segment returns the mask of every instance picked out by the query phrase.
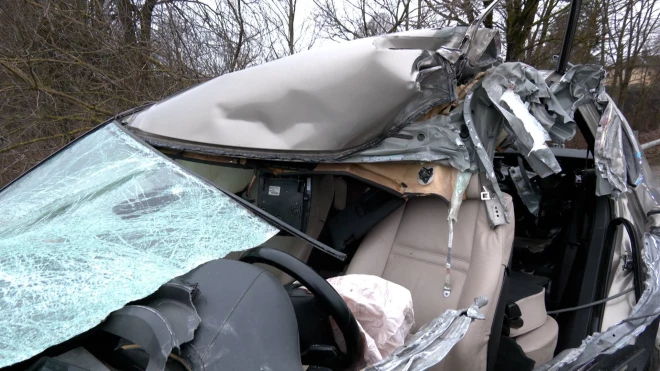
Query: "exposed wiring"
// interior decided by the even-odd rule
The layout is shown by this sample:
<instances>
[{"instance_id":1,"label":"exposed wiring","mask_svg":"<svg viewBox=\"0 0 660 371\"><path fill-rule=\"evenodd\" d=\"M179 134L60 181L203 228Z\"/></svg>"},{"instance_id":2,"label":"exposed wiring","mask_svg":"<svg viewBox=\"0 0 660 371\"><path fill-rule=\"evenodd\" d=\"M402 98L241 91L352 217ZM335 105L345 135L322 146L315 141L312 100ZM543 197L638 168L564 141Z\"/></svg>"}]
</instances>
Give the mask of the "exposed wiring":
<instances>
[{"instance_id":1,"label":"exposed wiring","mask_svg":"<svg viewBox=\"0 0 660 371\"><path fill-rule=\"evenodd\" d=\"M252 186L254 185L254 181L257 180L257 174L256 174L252 176L252 180L250 181L250 185L248 186L248 190L247 194L249 198L250 197L250 193L252 193Z\"/></svg>"},{"instance_id":2,"label":"exposed wiring","mask_svg":"<svg viewBox=\"0 0 660 371\"><path fill-rule=\"evenodd\" d=\"M247 191L243 194L242 198L251 203L255 201L255 199L251 198L251 194L252 188L257 178L256 170L255 169L255 173L252 178L247 188Z\"/></svg>"},{"instance_id":3,"label":"exposed wiring","mask_svg":"<svg viewBox=\"0 0 660 371\"><path fill-rule=\"evenodd\" d=\"M561 309L547 312L548 315L557 314L561 313L574 311L583 309L598 305L606 302L620 297L634 290L634 286L624 291L612 296L590 303L574 307Z\"/></svg>"},{"instance_id":4,"label":"exposed wiring","mask_svg":"<svg viewBox=\"0 0 660 371\"><path fill-rule=\"evenodd\" d=\"M142 349L142 347L140 345L136 344L128 344L120 347L120 349L125 350Z\"/></svg>"}]
</instances>

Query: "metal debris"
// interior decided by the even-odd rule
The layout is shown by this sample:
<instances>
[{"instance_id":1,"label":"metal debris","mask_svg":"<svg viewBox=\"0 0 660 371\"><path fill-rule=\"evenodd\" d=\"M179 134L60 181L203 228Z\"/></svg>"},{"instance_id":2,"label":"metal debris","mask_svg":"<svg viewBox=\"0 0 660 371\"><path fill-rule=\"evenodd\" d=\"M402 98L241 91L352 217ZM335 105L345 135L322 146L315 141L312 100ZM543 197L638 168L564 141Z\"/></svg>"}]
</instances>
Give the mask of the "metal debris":
<instances>
[{"instance_id":1,"label":"metal debris","mask_svg":"<svg viewBox=\"0 0 660 371\"><path fill-rule=\"evenodd\" d=\"M545 142L550 139L549 132L554 125L572 126L572 136L575 132L575 124L571 118L560 117L564 112L548 112L542 107L548 101L552 101L548 93L548 88L539 72L535 69L522 63L505 63L493 69L481 82L490 100L504 118L505 129L510 139L510 146L525 157L530 165L539 176L544 177L561 172L561 168ZM545 117L545 115L560 119L553 122ZM544 128L540 122L553 125ZM536 117L541 117L540 121Z\"/></svg>"},{"instance_id":2,"label":"metal debris","mask_svg":"<svg viewBox=\"0 0 660 371\"><path fill-rule=\"evenodd\" d=\"M586 338L578 348L564 350L550 361L536 368L540 371L571 370L578 369L600 354L611 354L629 344L651 324L659 315L658 310L660 306L660 228L654 227L644 235L644 247L642 253L642 260L646 269L647 275L644 292L639 300L632 310L628 318L617 324L612 326L602 333L596 333Z\"/></svg>"},{"instance_id":3,"label":"metal debris","mask_svg":"<svg viewBox=\"0 0 660 371\"><path fill-rule=\"evenodd\" d=\"M598 127L595 141L594 156L597 174L602 178L607 180L612 187L619 192L623 192L627 191L627 169L623 147L623 140L622 122L617 113L614 103L610 102L606 107L601 117Z\"/></svg>"},{"instance_id":4,"label":"metal debris","mask_svg":"<svg viewBox=\"0 0 660 371\"><path fill-rule=\"evenodd\" d=\"M444 297L449 297L451 293L451 259L453 244L453 229L454 225L457 220L460 207L462 203L463 197L466 190L472 177L472 174L468 172L460 172L456 178L454 190L450 202L450 208L448 214L448 247L446 261L446 272L443 293Z\"/></svg>"},{"instance_id":5,"label":"metal debris","mask_svg":"<svg viewBox=\"0 0 660 371\"><path fill-rule=\"evenodd\" d=\"M605 76L605 71L602 66L594 65L575 65L561 77L560 81L552 86L551 92L556 98L563 109L572 117L580 106L587 103L597 103L602 100L601 96L604 91L603 80Z\"/></svg>"},{"instance_id":6,"label":"metal debris","mask_svg":"<svg viewBox=\"0 0 660 371\"><path fill-rule=\"evenodd\" d=\"M457 343L465 336L472 321L476 319L482 320L486 317L478 310L488 303L488 299L483 296L475 298L474 303L468 308L460 310L447 310L440 316L432 320L415 333L402 347L387 358L363 370L364 371L418 371L425 370L441 362L453 347Z\"/></svg>"},{"instance_id":7,"label":"metal debris","mask_svg":"<svg viewBox=\"0 0 660 371\"><path fill-rule=\"evenodd\" d=\"M515 167L510 167L508 172L513 182L517 192L529 212L538 217L540 206L541 195L539 191L531 182L531 178L537 175L524 169L524 166L519 166Z\"/></svg>"}]
</instances>

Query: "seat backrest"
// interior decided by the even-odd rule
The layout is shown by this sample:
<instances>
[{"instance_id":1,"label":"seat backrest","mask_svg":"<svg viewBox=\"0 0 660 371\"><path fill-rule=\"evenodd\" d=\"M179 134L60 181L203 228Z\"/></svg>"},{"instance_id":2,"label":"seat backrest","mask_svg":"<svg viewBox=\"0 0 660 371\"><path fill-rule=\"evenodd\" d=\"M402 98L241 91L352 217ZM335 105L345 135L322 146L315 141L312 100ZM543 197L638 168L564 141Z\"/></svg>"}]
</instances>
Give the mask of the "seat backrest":
<instances>
[{"instance_id":1,"label":"seat backrest","mask_svg":"<svg viewBox=\"0 0 660 371\"><path fill-rule=\"evenodd\" d=\"M445 201L436 197L421 197L411 199L377 226L365 237L349 266L347 274L369 274L379 276L408 288L412 294L416 330L447 309L466 308L472 304L475 297L485 294L490 302L481 310L487 316L485 321L474 321L464 339L455 346L442 363L433 370L486 370L487 348L492 324L501 290L505 267L508 262L514 237L513 210L511 198L505 194L507 208L512 222L492 229L489 223L484 203L480 201L477 181L474 176L458 214L458 219L454 227L451 272L452 291L449 297L443 297L443 288L445 280L448 237L448 207Z\"/></svg>"}]
</instances>

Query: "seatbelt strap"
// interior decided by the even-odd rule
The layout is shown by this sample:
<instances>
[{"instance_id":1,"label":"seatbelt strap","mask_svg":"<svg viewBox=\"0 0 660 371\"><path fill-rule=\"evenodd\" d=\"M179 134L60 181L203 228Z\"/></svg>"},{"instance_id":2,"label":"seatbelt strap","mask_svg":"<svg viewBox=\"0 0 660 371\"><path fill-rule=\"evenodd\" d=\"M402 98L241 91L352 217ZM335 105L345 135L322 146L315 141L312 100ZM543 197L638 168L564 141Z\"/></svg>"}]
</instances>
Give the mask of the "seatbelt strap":
<instances>
[{"instance_id":1,"label":"seatbelt strap","mask_svg":"<svg viewBox=\"0 0 660 371\"><path fill-rule=\"evenodd\" d=\"M454 221L450 216L448 219L449 236L448 239L448 247L446 261L446 271L444 287L443 296L446 298L450 296L451 292L451 281L450 277L451 273L451 259L453 240L453 229Z\"/></svg>"}]
</instances>

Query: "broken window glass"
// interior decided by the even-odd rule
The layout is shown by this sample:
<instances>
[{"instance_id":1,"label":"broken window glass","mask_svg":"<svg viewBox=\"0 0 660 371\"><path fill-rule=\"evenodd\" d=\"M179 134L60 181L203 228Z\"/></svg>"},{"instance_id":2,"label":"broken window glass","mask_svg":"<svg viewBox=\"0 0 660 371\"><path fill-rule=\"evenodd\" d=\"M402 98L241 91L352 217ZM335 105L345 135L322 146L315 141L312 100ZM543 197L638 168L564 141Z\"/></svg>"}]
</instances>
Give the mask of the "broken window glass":
<instances>
[{"instance_id":1,"label":"broken window glass","mask_svg":"<svg viewBox=\"0 0 660 371\"><path fill-rule=\"evenodd\" d=\"M24 360L97 325L111 312L129 302L149 295L166 282L208 261L224 257L228 252L243 250L259 245L277 233L277 229L258 218L218 189L190 174L168 159L145 145L114 123L110 123L85 136L47 160L0 192L0 204L4 205L0 219L0 326L3 330L0 342L0 368Z\"/></svg>"}]
</instances>

